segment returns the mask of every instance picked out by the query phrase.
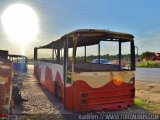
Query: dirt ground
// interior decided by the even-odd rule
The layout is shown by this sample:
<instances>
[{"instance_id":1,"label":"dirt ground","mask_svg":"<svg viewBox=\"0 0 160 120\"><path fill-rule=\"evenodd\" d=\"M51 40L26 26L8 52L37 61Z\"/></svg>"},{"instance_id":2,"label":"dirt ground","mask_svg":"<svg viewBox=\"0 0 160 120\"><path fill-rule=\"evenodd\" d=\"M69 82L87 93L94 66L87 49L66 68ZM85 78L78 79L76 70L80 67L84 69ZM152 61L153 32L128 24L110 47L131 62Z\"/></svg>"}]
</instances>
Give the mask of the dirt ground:
<instances>
[{"instance_id":1,"label":"dirt ground","mask_svg":"<svg viewBox=\"0 0 160 120\"><path fill-rule=\"evenodd\" d=\"M156 113L160 114L160 83L152 82L148 82L136 81L136 97L142 99L147 103L149 104L150 108L148 108L149 110L155 113Z\"/></svg>"},{"instance_id":2,"label":"dirt ground","mask_svg":"<svg viewBox=\"0 0 160 120\"><path fill-rule=\"evenodd\" d=\"M14 116L15 114L18 118L18 120L23 120L27 119L28 120L37 119L41 120L41 119L45 120L52 119L73 119L72 115L75 114L75 113L65 110L62 104L57 100L52 97L38 82L34 79L32 69L33 71L33 67L30 67L27 79L24 81L23 86L21 93L23 97L24 98L28 100L28 102L25 102L21 105L23 106L14 106L13 113ZM152 105L156 104L156 105L160 103L160 83L152 83L146 82L136 81L136 98L140 98L144 100L148 103ZM124 114L143 114L156 113L160 114L160 113L159 109L153 109L150 111L134 106L133 106L121 111L97 112L99 114ZM68 118L65 114L70 115Z\"/></svg>"},{"instance_id":3,"label":"dirt ground","mask_svg":"<svg viewBox=\"0 0 160 120\"><path fill-rule=\"evenodd\" d=\"M160 104L160 83L152 82L148 82L136 81L136 96L144 99L149 102L153 102L159 104Z\"/></svg>"}]
</instances>

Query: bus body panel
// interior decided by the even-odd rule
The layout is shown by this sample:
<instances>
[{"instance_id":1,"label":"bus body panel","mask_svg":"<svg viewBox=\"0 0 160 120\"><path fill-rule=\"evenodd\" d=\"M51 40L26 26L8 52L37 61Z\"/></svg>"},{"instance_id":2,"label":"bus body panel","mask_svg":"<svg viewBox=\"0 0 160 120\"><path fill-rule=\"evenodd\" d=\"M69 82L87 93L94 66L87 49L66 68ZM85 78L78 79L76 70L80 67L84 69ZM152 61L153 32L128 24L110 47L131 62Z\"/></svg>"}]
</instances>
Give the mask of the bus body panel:
<instances>
[{"instance_id":1,"label":"bus body panel","mask_svg":"<svg viewBox=\"0 0 160 120\"><path fill-rule=\"evenodd\" d=\"M9 114L11 111L10 112L11 108L11 101L12 85L12 80L13 74L12 63L9 61L4 60L0 60L0 113L3 114Z\"/></svg>"},{"instance_id":2,"label":"bus body panel","mask_svg":"<svg viewBox=\"0 0 160 120\"><path fill-rule=\"evenodd\" d=\"M63 104L65 100L65 106L67 110L79 112L92 111L113 110L123 109L134 104L135 90L134 80L134 76L135 76L133 71L119 71L97 72L83 72L77 73L73 72L71 73L71 77L72 83L70 84L67 83L65 89L65 99L64 96L64 92L63 71L63 67L62 65L45 62L42 62L39 61L35 62L35 76L38 81L54 96L55 94L55 83L58 82L58 88L62 98L61 99Z\"/></svg>"},{"instance_id":3,"label":"bus body panel","mask_svg":"<svg viewBox=\"0 0 160 120\"><path fill-rule=\"evenodd\" d=\"M23 73L27 73L27 67L25 63L13 63L14 72Z\"/></svg>"},{"instance_id":4,"label":"bus body panel","mask_svg":"<svg viewBox=\"0 0 160 120\"><path fill-rule=\"evenodd\" d=\"M34 74L36 78L54 97L55 89L55 84L58 84L59 90L63 101L64 96L64 93L62 91L64 90L63 85L64 81L63 83L63 65L55 64L54 64L47 62L35 61L34 66L35 66L34 70Z\"/></svg>"},{"instance_id":5,"label":"bus body panel","mask_svg":"<svg viewBox=\"0 0 160 120\"><path fill-rule=\"evenodd\" d=\"M114 110L123 109L134 104L135 91L134 84L134 72L132 71L123 71L115 72L95 72L77 73L73 73L72 77L73 79L73 84L68 87L66 87L66 105L67 109L72 110L77 112L94 111L110 110ZM116 81L116 78L119 79L121 78L121 81ZM97 77L94 76L97 75ZM105 74L105 73L106 73L106 77Z\"/></svg>"}]
</instances>

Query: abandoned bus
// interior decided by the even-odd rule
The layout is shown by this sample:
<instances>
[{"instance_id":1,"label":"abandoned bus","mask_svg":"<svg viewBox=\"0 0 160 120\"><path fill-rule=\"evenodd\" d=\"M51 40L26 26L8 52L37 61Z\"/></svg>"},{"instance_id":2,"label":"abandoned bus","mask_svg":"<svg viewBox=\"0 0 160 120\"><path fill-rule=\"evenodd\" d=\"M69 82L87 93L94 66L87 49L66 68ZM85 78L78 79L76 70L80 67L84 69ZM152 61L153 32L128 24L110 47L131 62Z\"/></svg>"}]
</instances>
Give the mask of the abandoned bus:
<instances>
[{"instance_id":1,"label":"abandoned bus","mask_svg":"<svg viewBox=\"0 0 160 120\"><path fill-rule=\"evenodd\" d=\"M11 113L12 105L11 99L12 89L12 82L13 74L12 63L11 61L7 59L8 55L8 51L2 50L0 50L0 120L2 116L3 117L7 117L8 116L6 115Z\"/></svg>"},{"instance_id":2,"label":"abandoned bus","mask_svg":"<svg viewBox=\"0 0 160 120\"><path fill-rule=\"evenodd\" d=\"M84 29L80 29L67 34L61 37L61 38L46 45L34 48L34 74L36 78L52 95L60 100L64 105L67 110L78 112L96 111L111 110L118 110L126 108L134 104L135 92L135 76L134 72L135 68L135 61L134 40L134 36L130 34L123 33L106 30ZM126 61L127 65L125 66L122 61Z\"/></svg>"},{"instance_id":3,"label":"abandoned bus","mask_svg":"<svg viewBox=\"0 0 160 120\"><path fill-rule=\"evenodd\" d=\"M28 61L27 63L27 57L22 55L17 55L9 54L8 57L8 59L12 61L13 65L14 73L18 73L22 74L25 73L26 75L27 71L27 65Z\"/></svg>"}]
</instances>

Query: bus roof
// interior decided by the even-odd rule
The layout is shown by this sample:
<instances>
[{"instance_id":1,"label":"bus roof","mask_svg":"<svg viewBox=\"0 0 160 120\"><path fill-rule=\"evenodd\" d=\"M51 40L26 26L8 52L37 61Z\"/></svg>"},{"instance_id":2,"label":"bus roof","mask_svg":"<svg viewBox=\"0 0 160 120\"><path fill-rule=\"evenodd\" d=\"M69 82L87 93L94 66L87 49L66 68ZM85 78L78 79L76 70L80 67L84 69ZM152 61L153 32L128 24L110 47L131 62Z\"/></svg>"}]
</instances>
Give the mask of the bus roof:
<instances>
[{"instance_id":1,"label":"bus roof","mask_svg":"<svg viewBox=\"0 0 160 120\"><path fill-rule=\"evenodd\" d=\"M15 57L16 58L21 57L28 58L26 56L22 55L16 55L10 54L7 56L11 57Z\"/></svg>"},{"instance_id":2,"label":"bus roof","mask_svg":"<svg viewBox=\"0 0 160 120\"><path fill-rule=\"evenodd\" d=\"M48 44L43 46L37 47L37 49L42 48L52 48L56 49L58 48L62 48L64 44L63 44L66 38L68 39L68 46L69 48L73 47L73 39L76 38L77 38L77 45L78 47L83 46L87 46L97 44L101 41L119 41L123 42L130 41L134 39L134 36L131 34L124 33L111 31L107 30L91 29L78 29L63 36L59 39Z\"/></svg>"}]
</instances>

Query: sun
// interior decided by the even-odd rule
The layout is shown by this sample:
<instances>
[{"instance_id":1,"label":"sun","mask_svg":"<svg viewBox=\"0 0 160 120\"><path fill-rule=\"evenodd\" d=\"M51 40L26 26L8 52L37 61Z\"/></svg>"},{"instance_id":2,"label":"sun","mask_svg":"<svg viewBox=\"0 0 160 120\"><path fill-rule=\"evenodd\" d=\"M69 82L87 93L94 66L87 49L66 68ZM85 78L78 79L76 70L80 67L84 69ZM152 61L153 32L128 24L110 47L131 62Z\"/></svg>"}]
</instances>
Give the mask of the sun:
<instances>
[{"instance_id":1,"label":"sun","mask_svg":"<svg viewBox=\"0 0 160 120\"><path fill-rule=\"evenodd\" d=\"M24 4L16 3L18 4L13 4L6 8L2 14L1 19L2 24L4 29L6 33L10 39L18 44L23 45L27 44L29 42L33 41L36 37L39 31L39 22L38 17L36 13L30 6Z\"/></svg>"}]
</instances>

